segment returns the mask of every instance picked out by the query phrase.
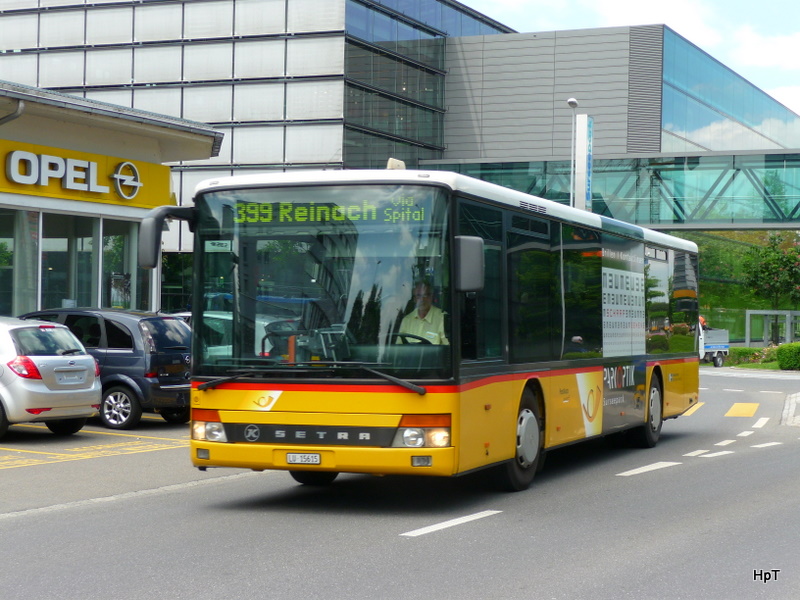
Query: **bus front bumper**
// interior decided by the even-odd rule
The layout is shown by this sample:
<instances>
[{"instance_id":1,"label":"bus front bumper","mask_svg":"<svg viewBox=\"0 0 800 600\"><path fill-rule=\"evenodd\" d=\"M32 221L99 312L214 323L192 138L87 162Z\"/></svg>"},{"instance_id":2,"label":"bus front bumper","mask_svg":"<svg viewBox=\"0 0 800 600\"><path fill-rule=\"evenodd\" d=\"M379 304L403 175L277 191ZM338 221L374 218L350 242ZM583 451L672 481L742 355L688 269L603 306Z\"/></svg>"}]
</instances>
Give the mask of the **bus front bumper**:
<instances>
[{"instance_id":1,"label":"bus front bumper","mask_svg":"<svg viewBox=\"0 0 800 600\"><path fill-rule=\"evenodd\" d=\"M216 467L246 468L258 471L267 470L302 470L389 475L394 474L444 476L456 475L455 449L451 447L443 448L387 448L340 446L301 446L258 444L224 443L192 440L190 444L192 464L201 469Z\"/></svg>"}]
</instances>

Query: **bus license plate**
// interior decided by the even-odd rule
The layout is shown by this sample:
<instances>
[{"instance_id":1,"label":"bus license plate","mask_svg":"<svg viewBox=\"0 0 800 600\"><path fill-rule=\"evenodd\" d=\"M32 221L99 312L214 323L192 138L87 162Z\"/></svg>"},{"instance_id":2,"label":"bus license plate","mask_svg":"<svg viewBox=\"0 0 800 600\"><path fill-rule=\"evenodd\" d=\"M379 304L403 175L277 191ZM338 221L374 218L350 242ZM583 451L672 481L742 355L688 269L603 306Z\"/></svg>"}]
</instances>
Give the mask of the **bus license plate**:
<instances>
[{"instance_id":1,"label":"bus license plate","mask_svg":"<svg viewBox=\"0 0 800 600\"><path fill-rule=\"evenodd\" d=\"M319 453L287 453L286 458L288 464L309 464L316 465L321 464L321 458Z\"/></svg>"}]
</instances>

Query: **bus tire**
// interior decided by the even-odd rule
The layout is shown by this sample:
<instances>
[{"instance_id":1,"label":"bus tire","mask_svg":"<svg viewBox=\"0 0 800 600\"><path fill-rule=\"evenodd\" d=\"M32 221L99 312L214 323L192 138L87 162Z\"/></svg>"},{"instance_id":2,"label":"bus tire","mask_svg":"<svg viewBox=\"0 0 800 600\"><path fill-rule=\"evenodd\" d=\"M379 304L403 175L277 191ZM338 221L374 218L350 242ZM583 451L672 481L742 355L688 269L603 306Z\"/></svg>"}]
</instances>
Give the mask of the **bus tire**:
<instances>
[{"instance_id":1,"label":"bus tire","mask_svg":"<svg viewBox=\"0 0 800 600\"><path fill-rule=\"evenodd\" d=\"M498 483L501 489L508 491L522 491L529 487L542 462L544 440L542 422L536 395L531 389L526 387L522 395L515 426L515 458L497 468Z\"/></svg>"},{"instance_id":2,"label":"bus tire","mask_svg":"<svg viewBox=\"0 0 800 600\"><path fill-rule=\"evenodd\" d=\"M339 474L338 472L322 471L299 471L293 470L289 472L294 480L301 484L309 486L323 487L332 484Z\"/></svg>"},{"instance_id":3,"label":"bus tire","mask_svg":"<svg viewBox=\"0 0 800 600\"><path fill-rule=\"evenodd\" d=\"M634 441L639 447L646 448L651 448L655 446L659 439L663 421L662 387L659 378L656 373L652 373L648 396L647 411L645 423L634 431Z\"/></svg>"}]
</instances>

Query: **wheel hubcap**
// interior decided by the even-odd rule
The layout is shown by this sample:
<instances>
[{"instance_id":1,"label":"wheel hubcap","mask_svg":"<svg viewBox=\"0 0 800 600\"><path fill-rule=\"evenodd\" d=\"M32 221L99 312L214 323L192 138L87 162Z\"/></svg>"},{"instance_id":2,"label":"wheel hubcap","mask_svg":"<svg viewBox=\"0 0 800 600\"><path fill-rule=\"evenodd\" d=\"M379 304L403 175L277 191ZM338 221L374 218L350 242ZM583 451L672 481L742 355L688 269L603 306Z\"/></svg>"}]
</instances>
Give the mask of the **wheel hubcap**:
<instances>
[{"instance_id":1,"label":"wheel hubcap","mask_svg":"<svg viewBox=\"0 0 800 600\"><path fill-rule=\"evenodd\" d=\"M517 461L521 468L525 468L530 467L535 461L539 451L540 435L538 421L534 413L529 409L525 408L521 412L518 418L517 429L517 444L516 451Z\"/></svg>"},{"instance_id":2,"label":"wheel hubcap","mask_svg":"<svg viewBox=\"0 0 800 600\"><path fill-rule=\"evenodd\" d=\"M108 422L118 426L123 423L130 417L131 411L131 403L127 395L120 393L113 393L107 397L103 407L104 414Z\"/></svg>"},{"instance_id":3,"label":"wheel hubcap","mask_svg":"<svg viewBox=\"0 0 800 600\"><path fill-rule=\"evenodd\" d=\"M657 430L658 426L661 421L661 397L658 388L654 387L650 393L650 399L649 408L650 418L649 420L650 426L653 431Z\"/></svg>"}]
</instances>

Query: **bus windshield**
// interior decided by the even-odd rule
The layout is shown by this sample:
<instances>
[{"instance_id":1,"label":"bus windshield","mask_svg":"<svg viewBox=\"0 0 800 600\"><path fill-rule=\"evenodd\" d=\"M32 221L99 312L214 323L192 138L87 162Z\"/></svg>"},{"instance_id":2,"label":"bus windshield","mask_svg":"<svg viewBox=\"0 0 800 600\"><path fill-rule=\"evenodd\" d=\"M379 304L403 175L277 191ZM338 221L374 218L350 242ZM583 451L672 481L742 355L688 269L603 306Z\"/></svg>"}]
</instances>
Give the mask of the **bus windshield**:
<instances>
[{"instance_id":1,"label":"bus windshield","mask_svg":"<svg viewBox=\"0 0 800 600\"><path fill-rule=\"evenodd\" d=\"M193 321L195 374L222 377L249 370L267 376L371 377L370 370L400 378L442 378L451 376L449 247L448 240L448 192L432 185L355 185L325 185L216 190L197 197L195 301L204 307Z\"/></svg>"}]
</instances>

